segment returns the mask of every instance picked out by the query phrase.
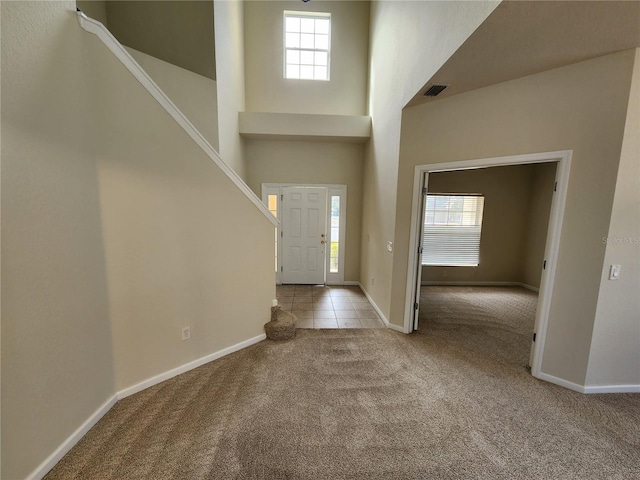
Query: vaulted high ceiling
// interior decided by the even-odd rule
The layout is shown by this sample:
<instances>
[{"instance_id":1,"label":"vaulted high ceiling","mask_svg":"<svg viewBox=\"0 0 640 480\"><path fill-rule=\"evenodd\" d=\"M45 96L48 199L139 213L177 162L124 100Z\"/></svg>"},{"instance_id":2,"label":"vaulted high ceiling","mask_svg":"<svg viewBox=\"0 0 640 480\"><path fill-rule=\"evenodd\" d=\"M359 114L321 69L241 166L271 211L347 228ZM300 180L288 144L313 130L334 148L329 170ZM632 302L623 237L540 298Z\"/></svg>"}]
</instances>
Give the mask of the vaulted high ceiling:
<instances>
[{"instance_id":1,"label":"vaulted high ceiling","mask_svg":"<svg viewBox=\"0 0 640 480\"><path fill-rule=\"evenodd\" d=\"M436 72L410 102L408 106L429 102L468 91L615 52L640 46L640 1L519 1L511 0L503 2L440 69ZM449 86L437 97L424 97L424 92L433 84L444 84Z\"/></svg>"}]
</instances>

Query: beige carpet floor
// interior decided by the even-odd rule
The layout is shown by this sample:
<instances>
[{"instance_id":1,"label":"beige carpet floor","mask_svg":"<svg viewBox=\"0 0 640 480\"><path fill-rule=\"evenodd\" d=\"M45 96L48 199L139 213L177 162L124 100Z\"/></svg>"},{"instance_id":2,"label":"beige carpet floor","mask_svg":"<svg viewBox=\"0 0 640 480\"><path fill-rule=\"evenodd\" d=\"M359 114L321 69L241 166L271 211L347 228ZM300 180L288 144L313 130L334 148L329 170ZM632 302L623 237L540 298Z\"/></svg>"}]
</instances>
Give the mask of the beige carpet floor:
<instances>
[{"instance_id":1,"label":"beige carpet floor","mask_svg":"<svg viewBox=\"0 0 640 480\"><path fill-rule=\"evenodd\" d=\"M533 379L525 369L536 296L520 289L458 290L431 288L425 289L420 332L408 336L388 330L300 330L294 340L279 343L264 341L120 401L49 474L46 479L522 479L623 479L640 478L640 394L584 395ZM512 316L504 314L504 300L514 307Z\"/></svg>"}]
</instances>

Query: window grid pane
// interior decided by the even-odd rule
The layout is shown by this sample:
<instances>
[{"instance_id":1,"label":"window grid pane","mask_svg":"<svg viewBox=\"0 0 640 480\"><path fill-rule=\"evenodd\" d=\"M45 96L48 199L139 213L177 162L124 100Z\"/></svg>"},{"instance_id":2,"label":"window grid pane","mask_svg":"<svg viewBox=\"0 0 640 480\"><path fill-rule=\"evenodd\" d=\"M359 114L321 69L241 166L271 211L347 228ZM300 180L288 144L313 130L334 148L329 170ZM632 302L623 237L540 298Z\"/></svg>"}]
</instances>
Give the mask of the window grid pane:
<instances>
[{"instance_id":1,"label":"window grid pane","mask_svg":"<svg viewBox=\"0 0 640 480\"><path fill-rule=\"evenodd\" d=\"M285 12L285 78L298 79L329 80L329 73L330 17L318 13L319 17Z\"/></svg>"},{"instance_id":2,"label":"window grid pane","mask_svg":"<svg viewBox=\"0 0 640 480\"><path fill-rule=\"evenodd\" d=\"M286 48L299 48L300 46L300 34L298 33L287 33L286 36Z\"/></svg>"},{"instance_id":3,"label":"window grid pane","mask_svg":"<svg viewBox=\"0 0 640 480\"><path fill-rule=\"evenodd\" d=\"M313 66L314 64L314 53L311 51L300 51L299 56L299 63L302 65L309 65Z\"/></svg>"},{"instance_id":4,"label":"window grid pane","mask_svg":"<svg viewBox=\"0 0 640 480\"><path fill-rule=\"evenodd\" d=\"M423 232L423 244L422 265L452 266L477 266L479 262L479 251L484 201L484 197L479 195L427 195Z\"/></svg>"}]
</instances>

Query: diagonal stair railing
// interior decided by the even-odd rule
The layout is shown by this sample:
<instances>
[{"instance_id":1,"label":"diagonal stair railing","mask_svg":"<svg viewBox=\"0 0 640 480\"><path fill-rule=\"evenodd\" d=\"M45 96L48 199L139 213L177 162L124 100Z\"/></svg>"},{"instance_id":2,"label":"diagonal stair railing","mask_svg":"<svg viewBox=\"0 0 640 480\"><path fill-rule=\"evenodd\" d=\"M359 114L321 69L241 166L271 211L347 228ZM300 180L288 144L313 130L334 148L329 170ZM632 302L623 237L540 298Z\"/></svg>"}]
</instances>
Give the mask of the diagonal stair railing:
<instances>
[{"instance_id":1,"label":"diagonal stair railing","mask_svg":"<svg viewBox=\"0 0 640 480\"><path fill-rule=\"evenodd\" d=\"M86 16L82 11L78 10L77 15L80 26L86 31L97 36L124 66L179 125L187 134L217 166L265 216L275 227L279 223L257 196L234 170L226 164L212 146L160 88L103 24Z\"/></svg>"}]
</instances>

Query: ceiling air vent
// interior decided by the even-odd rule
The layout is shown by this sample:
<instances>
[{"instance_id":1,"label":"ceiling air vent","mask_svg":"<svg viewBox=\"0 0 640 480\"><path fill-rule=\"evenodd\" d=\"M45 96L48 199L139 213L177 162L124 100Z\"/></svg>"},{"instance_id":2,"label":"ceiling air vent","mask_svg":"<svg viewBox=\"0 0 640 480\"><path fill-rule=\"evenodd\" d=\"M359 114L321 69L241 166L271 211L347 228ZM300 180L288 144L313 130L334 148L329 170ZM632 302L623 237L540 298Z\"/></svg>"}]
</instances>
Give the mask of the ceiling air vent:
<instances>
[{"instance_id":1,"label":"ceiling air vent","mask_svg":"<svg viewBox=\"0 0 640 480\"><path fill-rule=\"evenodd\" d=\"M430 97L434 97L438 95L446 88L447 88L447 85L435 84L431 86L430 86L424 94L424 96Z\"/></svg>"}]
</instances>

